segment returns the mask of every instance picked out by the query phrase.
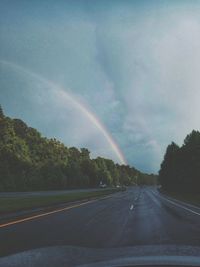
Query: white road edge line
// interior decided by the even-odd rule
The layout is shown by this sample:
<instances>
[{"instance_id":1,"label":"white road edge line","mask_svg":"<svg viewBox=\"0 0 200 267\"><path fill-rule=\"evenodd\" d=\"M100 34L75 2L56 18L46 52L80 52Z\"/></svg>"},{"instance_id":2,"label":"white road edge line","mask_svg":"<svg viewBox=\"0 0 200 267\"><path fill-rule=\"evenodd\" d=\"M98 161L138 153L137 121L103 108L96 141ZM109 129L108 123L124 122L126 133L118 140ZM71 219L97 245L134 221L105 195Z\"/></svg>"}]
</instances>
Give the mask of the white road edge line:
<instances>
[{"instance_id":1,"label":"white road edge line","mask_svg":"<svg viewBox=\"0 0 200 267\"><path fill-rule=\"evenodd\" d=\"M154 195L156 195L174 205L181 208L194 214L200 216L200 213L194 211L186 207L184 207L184 206L173 201L168 199L165 197L155 193L152 191Z\"/></svg>"}]
</instances>

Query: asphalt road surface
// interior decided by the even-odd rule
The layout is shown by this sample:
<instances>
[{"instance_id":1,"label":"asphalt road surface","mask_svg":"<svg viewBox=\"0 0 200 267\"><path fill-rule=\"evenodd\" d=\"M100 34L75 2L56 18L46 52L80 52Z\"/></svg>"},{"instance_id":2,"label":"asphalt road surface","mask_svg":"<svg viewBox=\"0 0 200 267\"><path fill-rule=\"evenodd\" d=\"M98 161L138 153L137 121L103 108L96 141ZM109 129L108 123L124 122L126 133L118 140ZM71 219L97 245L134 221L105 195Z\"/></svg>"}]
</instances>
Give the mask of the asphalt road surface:
<instances>
[{"instance_id":1,"label":"asphalt road surface","mask_svg":"<svg viewBox=\"0 0 200 267\"><path fill-rule=\"evenodd\" d=\"M70 208L44 216L8 225L0 225L0 256L4 256L23 251L42 247L62 245L69 245L96 248L111 248L131 246L168 244L173 245L187 245L200 246L200 208L185 204L159 194L155 187L132 187L123 192L116 193L112 195L99 200L95 200L87 203Z\"/></svg>"}]
</instances>

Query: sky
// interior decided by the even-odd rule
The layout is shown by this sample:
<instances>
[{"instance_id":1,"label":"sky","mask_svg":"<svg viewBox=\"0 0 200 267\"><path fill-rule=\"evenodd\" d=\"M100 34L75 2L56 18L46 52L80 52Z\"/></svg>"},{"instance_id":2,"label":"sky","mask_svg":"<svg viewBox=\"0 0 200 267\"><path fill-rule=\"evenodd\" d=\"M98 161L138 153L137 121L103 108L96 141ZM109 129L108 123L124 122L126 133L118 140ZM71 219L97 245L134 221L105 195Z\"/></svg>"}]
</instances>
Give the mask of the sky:
<instances>
[{"instance_id":1,"label":"sky","mask_svg":"<svg viewBox=\"0 0 200 267\"><path fill-rule=\"evenodd\" d=\"M181 145L186 135L194 129L199 130L200 126L200 8L200 1L150 1L103 0L79 1L56 1L46 0L22 1L0 0L0 103L8 116L21 118L29 125L38 129L45 137L55 137L63 142L68 146L87 147L91 152L92 157L102 156L113 159L115 162L128 164L148 173L158 173L167 145L173 141Z\"/></svg>"}]
</instances>

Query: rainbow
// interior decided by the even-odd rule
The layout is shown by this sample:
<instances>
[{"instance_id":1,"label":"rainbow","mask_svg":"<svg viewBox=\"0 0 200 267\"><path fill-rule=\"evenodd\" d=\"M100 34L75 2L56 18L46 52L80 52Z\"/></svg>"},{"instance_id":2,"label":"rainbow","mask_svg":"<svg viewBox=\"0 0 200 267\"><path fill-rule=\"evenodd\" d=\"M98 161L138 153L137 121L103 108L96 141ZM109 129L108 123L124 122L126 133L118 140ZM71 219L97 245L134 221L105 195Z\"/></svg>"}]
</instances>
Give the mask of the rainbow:
<instances>
[{"instance_id":1,"label":"rainbow","mask_svg":"<svg viewBox=\"0 0 200 267\"><path fill-rule=\"evenodd\" d=\"M26 74L30 75L34 78L45 84L52 89L56 90L61 95L64 100L65 98L67 102L68 101L83 113L95 126L102 134L104 136L113 152L115 153L121 164L127 164L126 160L124 156L117 143L116 143L111 135L104 125L100 120L95 113L90 110L87 106L78 100L73 96L67 92L60 86L59 86L53 82L43 77L38 74L26 69L23 67L15 63L8 61L4 60L0 60L0 63L6 66L13 68Z\"/></svg>"}]
</instances>

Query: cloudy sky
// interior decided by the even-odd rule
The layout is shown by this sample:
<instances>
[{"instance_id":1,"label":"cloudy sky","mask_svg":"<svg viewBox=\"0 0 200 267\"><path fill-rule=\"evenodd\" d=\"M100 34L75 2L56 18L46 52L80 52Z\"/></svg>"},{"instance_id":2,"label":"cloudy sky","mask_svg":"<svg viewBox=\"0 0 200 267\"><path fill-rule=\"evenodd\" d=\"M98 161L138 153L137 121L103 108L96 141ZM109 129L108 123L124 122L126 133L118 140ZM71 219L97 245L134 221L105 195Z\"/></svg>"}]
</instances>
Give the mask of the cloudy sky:
<instances>
[{"instance_id":1,"label":"cloudy sky","mask_svg":"<svg viewBox=\"0 0 200 267\"><path fill-rule=\"evenodd\" d=\"M99 155L111 158L117 162L126 162L146 172L157 172L167 145L173 140L180 145L185 137L193 128L199 130L200 124L200 2L191 0L185 1L128 1L124 0L58 1L43 0L25 1L0 0L0 102L6 114L13 117L19 117L26 121L29 125L38 129L44 135L62 140L68 146L87 147L91 150L93 158Z\"/></svg>"}]
</instances>

